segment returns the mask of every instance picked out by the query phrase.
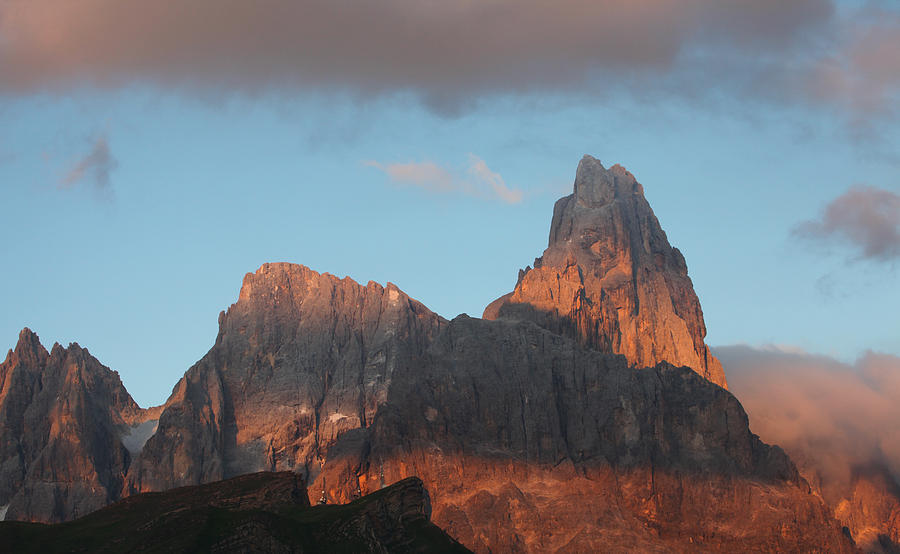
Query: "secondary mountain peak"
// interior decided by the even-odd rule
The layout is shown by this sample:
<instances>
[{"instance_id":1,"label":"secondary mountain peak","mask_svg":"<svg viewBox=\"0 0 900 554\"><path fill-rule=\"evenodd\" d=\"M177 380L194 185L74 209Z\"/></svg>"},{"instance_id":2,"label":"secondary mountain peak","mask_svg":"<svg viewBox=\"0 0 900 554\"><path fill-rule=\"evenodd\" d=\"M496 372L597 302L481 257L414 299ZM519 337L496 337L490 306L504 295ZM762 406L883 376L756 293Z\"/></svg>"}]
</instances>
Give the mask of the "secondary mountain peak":
<instances>
[{"instance_id":1,"label":"secondary mountain peak","mask_svg":"<svg viewBox=\"0 0 900 554\"><path fill-rule=\"evenodd\" d=\"M120 439L133 426L153 415L152 411L140 409L125 389L118 375L93 357L87 350L73 342L67 349L56 343L48 354L36 334L26 327L21 333L16 348L0 366L0 504L6 518L49 521L61 521L102 507L118 497L122 479L129 463L129 454Z\"/></svg>"}]
</instances>

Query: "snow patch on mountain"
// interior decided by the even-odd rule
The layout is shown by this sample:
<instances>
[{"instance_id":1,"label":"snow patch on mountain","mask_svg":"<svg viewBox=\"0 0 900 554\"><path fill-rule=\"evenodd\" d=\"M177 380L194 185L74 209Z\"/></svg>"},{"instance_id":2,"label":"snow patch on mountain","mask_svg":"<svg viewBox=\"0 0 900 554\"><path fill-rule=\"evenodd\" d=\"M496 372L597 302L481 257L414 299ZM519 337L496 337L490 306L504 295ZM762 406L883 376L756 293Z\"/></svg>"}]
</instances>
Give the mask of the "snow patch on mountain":
<instances>
[{"instance_id":1,"label":"snow patch on mountain","mask_svg":"<svg viewBox=\"0 0 900 554\"><path fill-rule=\"evenodd\" d=\"M157 430L158 426L158 419L154 420L149 420L129 427L121 437L122 444L133 454L139 453L149 438L153 436Z\"/></svg>"}]
</instances>

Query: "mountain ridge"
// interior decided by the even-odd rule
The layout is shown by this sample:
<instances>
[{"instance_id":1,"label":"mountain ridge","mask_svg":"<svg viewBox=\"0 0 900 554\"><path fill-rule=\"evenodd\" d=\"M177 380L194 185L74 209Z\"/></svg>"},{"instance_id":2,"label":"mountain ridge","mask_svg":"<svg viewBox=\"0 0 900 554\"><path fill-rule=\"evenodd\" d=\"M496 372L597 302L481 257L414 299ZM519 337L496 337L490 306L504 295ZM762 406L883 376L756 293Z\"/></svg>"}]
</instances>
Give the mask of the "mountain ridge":
<instances>
[{"instance_id":1,"label":"mountain ridge","mask_svg":"<svg viewBox=\"0 0 900 554\"><path fill-rule=\"evenodd\" d=\"M516 286L520 297L499 307L496 318L442 318L392 285L361 284L291 263L266 264L245 276L237 301L221 314L214 346L181 378L159 413L156 431L133 455L123 446L106 499L209 482L257 471L293 470L308 482L310 499L339 502L417 474L433 494L434 521L475 551L576 551L627 548L651 551L730 550L739 546L768 550L815 549L849 553L853 546L820 498L813 494L783 450L763 443L749 429L745 412L703 352L705 325L681 255L670 246L632 176L619 166L607 170L587 157L576 174L576 192L555 211L545 264L520 274L519 285L541 275L532 288ZM71 508L25 512L12 503L11 517L72 518ZM544 286L556 279L576 291L568 296L542 294L565 289ZM603 249L599 232L607 227L622 234ZM121 440L111 424L98 426L105 441ZM640 369L642 356L676 356ZM614 271L623 263L631 276L624 280ZM626 313L611 320L616 300ZM641 311L659 305L661 318ZM33 481L44 486L48 482L41 473ZM627 335L645 326L646 336ZM616 200L616 194L630 194L628 202ZM670 323L679 331L665 338Z\"/></svg>"}]
</instances>

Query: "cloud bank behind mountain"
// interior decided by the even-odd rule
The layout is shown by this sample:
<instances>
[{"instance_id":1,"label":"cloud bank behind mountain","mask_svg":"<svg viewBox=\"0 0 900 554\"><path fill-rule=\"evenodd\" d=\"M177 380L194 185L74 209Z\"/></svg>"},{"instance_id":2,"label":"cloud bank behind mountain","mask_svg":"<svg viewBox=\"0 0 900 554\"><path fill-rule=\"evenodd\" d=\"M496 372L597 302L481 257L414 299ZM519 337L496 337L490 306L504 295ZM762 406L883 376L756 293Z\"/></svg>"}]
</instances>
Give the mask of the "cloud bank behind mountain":
<instances>
[{"instance_id":1,"label":"cloud bank behind mountain","mask_svg":"<svg viewBox=\"0 0 900 554\"><path fill-rule=\"evenodd\" d=\"M746 346L728 346L713 349L726 369L730 389L739 399L749 415L751 430L760 435L764 441L782 446L800 467L811 469L820 476L824 487L837 492L845 491L857 470L872 465L886 466L896 481L900 481L900 357L869 352L850 365L829 357L776 348L754 348Z\"/></svg>"}]
</instances>

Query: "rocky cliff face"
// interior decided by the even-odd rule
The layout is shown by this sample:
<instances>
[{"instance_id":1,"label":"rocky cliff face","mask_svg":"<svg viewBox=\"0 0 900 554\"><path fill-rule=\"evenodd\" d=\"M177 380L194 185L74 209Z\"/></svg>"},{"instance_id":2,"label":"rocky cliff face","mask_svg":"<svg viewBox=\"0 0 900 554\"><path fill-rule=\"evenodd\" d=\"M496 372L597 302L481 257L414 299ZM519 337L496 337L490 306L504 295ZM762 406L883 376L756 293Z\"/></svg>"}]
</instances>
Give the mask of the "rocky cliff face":
<instances>
[{"instance_id":1,"label":"rocky cliff face","mask_svg":"<svg viewBox=\"0 0 900 554\"><path fill-rule=\"evenodd\" d=\"M343 433L370 425L398 372L408 376L423 364L422 354L445 321L389 283L386 288L373 282L365 286L293 264L265 264L254 274L246 275L238 301L220 316L220 330L214 346L176 386L160 418L158 431L148 442L128 472L128 492L165 489L175 486L190 485L261 470L295 470L316 473L330 445Z\"/></svg>"},{"instance_id":2,"label":"rocky cliff face","mask_svg":"<svg viewBox=\"0 0 900 554\"><path fill-rule=\"evenodd\" d=\"M363 488L379 483L382 469L387 481L418 474L432 493L435 522L474 551L533 552L750 550L779 551L814 550L840 552L852 548L820 499L813 495L783 451L766 445L749 432L746 415L733 395L686 369L663 364L651 369L633 370L623 357L582 348L577 342L525 322L476 320L461 315L444 328L428 350L428 362L413 379L397 377L388 399L370 428L343 436L330 451L324 474L311 486L314 493L324 484L329 499L350 499L357 481Z\"/></svg>"},{"instance_id":3,"label":"rocky cliff face","mask_svg":"<svg viewBox=\"0 0 900 554\"><path fill-rule=\"evenodd\" d=\"M122 441L136 425L154 416L154 412L140 409L124 388L117 374L104 366L76 343L64 348L56 343L49 353L41 344L37 336L27 328L21 332L17 345L0 365L0 506L6 507L5 518L44 521L60 521L91 512L118 498L130 459L130 453Z\"/></svg>"},{"instance_id":4,"label":"rocky cliff face","mask_svg":"<svg viewBox=\"0 0 900 554\"><path fill-rule=\"evenodd\" d=\"M699 301L693 289L682 254L671 246L643 194L643 189L630 172L617 165L607 170L598 160L586 155L578 165L573 194L559 200L554 207L548 247L533 266L521 271L515 289L489 305L482 316L487 320L502 317L530 320L555 332L578 338L581 344L601 351L623 354L633 367L651 367L661 362L690 367L707 379L723 387L727 387L723 369L704 342L706 330Z\"/></svg>"}]
</instances>

